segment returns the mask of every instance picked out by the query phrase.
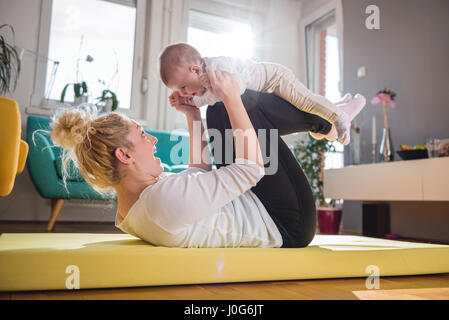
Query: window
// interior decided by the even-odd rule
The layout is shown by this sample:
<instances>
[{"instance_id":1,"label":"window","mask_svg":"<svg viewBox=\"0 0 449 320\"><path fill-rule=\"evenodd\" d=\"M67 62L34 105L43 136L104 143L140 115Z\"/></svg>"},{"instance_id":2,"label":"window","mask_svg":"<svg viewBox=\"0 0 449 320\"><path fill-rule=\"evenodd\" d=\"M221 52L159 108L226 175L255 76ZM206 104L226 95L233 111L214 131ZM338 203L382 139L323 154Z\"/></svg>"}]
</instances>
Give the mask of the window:
<instances>
[{"instance_id":1,"label":"window","mask_svg":"<svg viewBox=\"0 0 449 320\"><path fill-rule=\"evenodd\" d=\"M307 75L307 84L310 90L325 97L331 101L337 101L341 98L340 83L341 79L340 68L339 40L337 32L336 14L334 9L305 26L306 55ZM336 152L326 153L325 164L325 169L336 168L344 167L344 146L335 140L334 144Z\"/></svg>"},{"instance_id":2,"label":"window","mask_svg":"<svg viewBox=\"0 0 449 320\"><path fill-rule=\"evenodd\" d=\"M49 47L49 56L56 60L61 62L57 76L54 80L54 85L47 98L56 100L60 98L63 87L69 83L86 81L90 95L90 100L101 95L102 89L108 89L116 93L121 107L129 109L130 105L133 61L133 55L135 31L136 8L105 1L79 0L59 0L53 2ZM67 90L66 101L74 101L73 90ZM47 68L47 83L51 83L52 68Z\"/></svg>"},{"instance_id":3,"label":"window","mask_svg":"<svg viewBox=\"0 0 449 320\"><path fill-rule=\"evenodd\" d=\"M187 42L196 48L200 52L202 56L229 56L239 58L252 58L254 54L253 45L253 34L251 24L238 21L195 10L189 10L189 23L187 35ZM201 108L201 117L205 119L207 106Z\"/></svg>"},{"instance_id":4,"label":"window","mask_svg":"<svg viewBox=\"0 0 449 320\"><path fill-rule=\"evenodd\" d=\"M49 63L43 71L38 70L38 78L45 79L45 88L38 88L35 93L35 103L40 104L54 105L60 99L63 89L66 84L85 81L88 88L88 102L94 103L101 94L103 90L108 89L117 95L120 111L139 118L140 112L140 80L142 76L143 39L145 20L145 0L44 0L41 17L42 21L41 34L49 34L41 38L39 46L44 48L48 43L48 57L59 62L56 74L53 63ZM66 92L65 101L70 102L74 101L73 87L69 87Z\"/></svg>"},{"instance_id":5,"label":"window","mask_svg":"<svg viewBox=\"0 0 449 320\"><path fill-rule=\"evenodd\" d=\"M252 29L250 24L240 22L193 10L189 10L188 43L197 48L203 56L230 56L240 58L251 58L253 55L253 46Z\"/></svg>"}]
</instances>

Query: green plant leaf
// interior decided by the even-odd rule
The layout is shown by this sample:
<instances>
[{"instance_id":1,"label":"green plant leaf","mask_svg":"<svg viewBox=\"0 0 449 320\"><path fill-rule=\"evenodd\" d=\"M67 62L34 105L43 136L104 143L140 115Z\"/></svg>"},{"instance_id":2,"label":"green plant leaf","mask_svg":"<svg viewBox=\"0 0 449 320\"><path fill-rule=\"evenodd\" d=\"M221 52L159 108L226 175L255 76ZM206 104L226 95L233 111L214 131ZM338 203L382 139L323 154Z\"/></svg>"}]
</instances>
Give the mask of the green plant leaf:
<instances>
[{"instance_id":1,"label":"green plant leaf","mask_svg":"<svg viewBox=\"0 0 449 320\"><path fill-rule=\"evenodd\" d=\"M74 83L74 94L76 98L77 98L81 96L81 84L79 83Z\"/></svg>"},{"instance_id":2,"label":"green plant leaf","mask_svg":"<svg viewBox=\"0 0 449 320\"><path fill-rule=\"evenodd\" d=\"M309 182L316 203L321 206L327 206L323 191L324 187L323 178L321 175L321 170L324 163L320 157L328 152L335 152L335 147L333 143L326 140L316 140L309 138L305 141L297 142L293 148L293 152L297 160L305 174Z\"/></svg>"},{"instance_id":3,"label":"green plant leaf","mask_svg":"<svg viewBox=\"0 0 449 320\"><path fill-rule=\"evenodd\" d=\"M65 85L61 94L60 101L60 102L64 102L67 88L72 84L70 83L69 83Z\"/></svg>"},{"instance_id":4,"label":"green plant leaf","mask_svg":"<svg viewBox=\"0 0 449 320\"><path fill-rule=\"evenodd\" d=\"M18 79L20 75L21 67L21 63L20 58L18 54L13 45L8 44L3 36L4 35L0 35L0 96L8 92L10 93L16 89ZM0 26L0 30L8 26L12 32L13 42L15 37L14 30L12 26L8 24L4 24Z\"/></svg>"},{"instance_id":5,"label":"green plant leaf","mask_svg":"<svg viewBox=\"0 0 449 320\"><path fill-rule=\"evenodd\" d=\"M88 93L88 89L87 85L85 81L84 80L81 84L81 87L83 90L81 94L82 95L86 94Z\"/></svg>"}]
</instances>

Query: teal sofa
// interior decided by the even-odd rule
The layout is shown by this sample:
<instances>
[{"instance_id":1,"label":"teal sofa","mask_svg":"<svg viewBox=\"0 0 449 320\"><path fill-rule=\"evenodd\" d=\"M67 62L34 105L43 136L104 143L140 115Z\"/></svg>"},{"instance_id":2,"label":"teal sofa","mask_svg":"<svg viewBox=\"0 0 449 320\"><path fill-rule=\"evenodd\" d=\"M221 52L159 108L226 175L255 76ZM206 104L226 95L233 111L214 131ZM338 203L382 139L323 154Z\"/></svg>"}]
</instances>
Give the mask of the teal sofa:
<instances>
[{"instance_id":1,"label":"teal sofa","mask_svg":"<svg viewBox=\"0 0 449 320\"><path fill-rule=\"evenodd\" d=\"M62 181L62 152L61 148L54 145L48 134L35 130L51 130L50 124L52 120L49 118L31 115L27 118L27 142L29 146L29 153L27 161L27 166L31 179L39 194L43 197L52 200L52 206L50 218L47 229L49 231L53 230L56 219L63 206L65 200L73 199L114 200L116 195L103 196L90 187L86 182L77 168L69 167L66 188ZM146 129L144 130L158 139L156 156L160 158L165 172L172 172L176 173L184 170L188 167L189 157L189 133L180 131L174 131L152 130ZM175 163L170 159L174 159Z\"/></svg>"}]
</instances>

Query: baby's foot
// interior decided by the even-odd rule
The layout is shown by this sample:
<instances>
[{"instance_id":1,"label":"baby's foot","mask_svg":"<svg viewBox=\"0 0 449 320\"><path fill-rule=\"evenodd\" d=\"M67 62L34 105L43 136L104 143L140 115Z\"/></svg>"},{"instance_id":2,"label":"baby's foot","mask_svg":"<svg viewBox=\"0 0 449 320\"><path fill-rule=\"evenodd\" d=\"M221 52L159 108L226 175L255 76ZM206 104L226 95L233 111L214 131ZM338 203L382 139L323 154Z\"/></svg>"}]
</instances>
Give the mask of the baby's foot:
<instances>
[{"instance_id":1,"label":"baby's foot","mask_svg":"<svg viewBox=\"0 0 449 320\"><path fill-rule=\"evenodd\" d=\"M334 104L338 107L339 107L349 102L353 99L351 94L349 93L347 93L342 97L341 101L335 102Z\"/></svg>"},{"instance_id":2,"label":"baby's foot","mask_svg":"<svg viewBox=\"0 0 449 320\"><path fill-rule=\"evenodd\" d=\"M329 133L327 134L316 133L309 131L310 135L316 140L321 140L325 138L330 141L334 141L338 138L338 134L336 130L335 125L332 125L332 127ZM333 103L338 107L340 107L344 105L352 100L352 96L350 93L346 93L342 98L340 101Z\"/></svg>"},{"instance_id":3,"label":"baby's foot","mask_svg":"<svg viewBox=\"0 0 449 320\"><path fill-rule=\"evenodd\" d=\"M342 111L343 111L339 118L335 121L335 126L338 133L338 141L344 145L348 145L350 142L350 131L351 121L355 118L365 105L366 101L365 97L357 93L352 100L345 104L341 106Z\"/></svg>"}]
</instances>

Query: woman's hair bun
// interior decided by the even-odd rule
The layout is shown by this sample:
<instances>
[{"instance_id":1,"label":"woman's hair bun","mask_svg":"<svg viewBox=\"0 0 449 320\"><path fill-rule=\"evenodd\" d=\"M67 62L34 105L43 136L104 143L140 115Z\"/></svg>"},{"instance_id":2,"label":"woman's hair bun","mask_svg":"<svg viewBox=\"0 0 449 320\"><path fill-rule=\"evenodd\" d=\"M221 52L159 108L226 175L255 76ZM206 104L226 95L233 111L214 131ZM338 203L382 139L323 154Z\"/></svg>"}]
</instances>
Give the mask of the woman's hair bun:
<instances>
[{"instance_id":1,"label":"woman's hair bun","mask_svg":"<svg viewBox=\"0 0 449 320\"><path fill-rule=\"evenodd\" d=\"M75 150L78 145L83 142L87 135L87 134L92 132L91 123L97 115L96 108L92 108L88 106L72 108L61 111L63 113L55 116L51 125L52 129L51 134L51 139L58 145L67 150Z\"/></svg>"}]
</instances>

